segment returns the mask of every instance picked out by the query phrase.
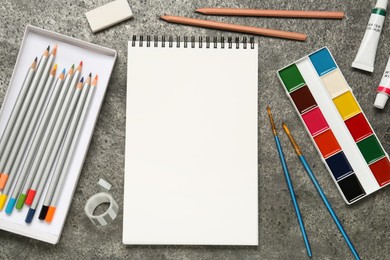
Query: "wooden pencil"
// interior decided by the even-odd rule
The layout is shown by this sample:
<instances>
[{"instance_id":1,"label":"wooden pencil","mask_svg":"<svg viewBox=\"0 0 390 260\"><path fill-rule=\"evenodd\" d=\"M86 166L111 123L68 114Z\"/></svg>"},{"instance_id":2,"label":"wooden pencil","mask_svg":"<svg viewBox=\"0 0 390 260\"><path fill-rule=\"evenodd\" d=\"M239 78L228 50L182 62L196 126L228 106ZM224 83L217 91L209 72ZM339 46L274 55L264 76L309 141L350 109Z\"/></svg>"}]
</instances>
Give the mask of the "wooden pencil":
<instances>
[{"instance_id":1,"label":"wooden pencil","mask_svg":"<svg viewBox=\"0 0 390 260\"><path fill-rule=\"evenodd\" d=\"M71 145L63 167L62 166L60 177L57 184L53 197L51 199L48 210L45 217L45 221L49 223L53 221L52 220L56 210L58 201L60 197L61 191L66 179L66 174L65 174L69 167L72 161L72 155L76 148L78 142L77 141L79 137L82 130L83 124L86 117L89 106L92 101L92 97L95 89L96 89L98 79L98 75L96 75L89 89L87 97L77 125Z\"/></svg>"},{"instance_id":2,"label":"wooden pencil","mask_svg":"<svg viewBox=\"0 0 390 260\"><path fill-rule=\"evenodd\" d=\"M251 9L229 8L200 8L195 10L196 12L207 15L214 15L237 16L267 17L292 18L299 18L322 19L342 19L346 16L344 12L327 11L317 11L295 10L277 10L255 9Z\"/></svg>"},{"instance_id":3,"label":"wooden pencil","mask_svg":"<svg viewBox=\"0 0 390 260\"><path fill-rule=\"evenodd\" d=\"M44 52L38 66L37 70L31 83L31 85L25 98L22 103L22 106L18 115L15 123L13 127L9 138L4 142L6 142L5 149L1 151L0 168L0 172L2 173L0 177L0 191L2 191L7 181L8 177L8 173L3 172L6 163L13 147L15 141L19 134L19 131L24 121L26 113L29 111L30 104L34 96L36 90L39 86L43 73L44 69L45 69L49 54L49 46Z\"/></svg>"},{"instance_id":4,"label":"wooden pencil","mask_svg":"<svg viewBox=\"0 0 390 260\"><path fill-rule=\"evenodd\" d=\"M4 173L8 174L8 178L2 193L0 196L0 211L3 209L12 185L14 181L18 178L17 173L21 174L17 171L26 152L29 143L32 137L36 124L38 124L39 118L43 109L48 95L52 86L57 68L57 64L55 64L52 69L44 87L42 92L36 91L34 99L27 114L24 121L19 134L14 144L13 148L3 171ZM46 66L51 65L50 58Z\"/></svg>"},{"instance_id":5,"label":"wooden pencil","mask_svg":"<svg viewBox=\"0 0 390 260\"><path fill-rule=\"evenodd\" d=\"M38 59L37 57L36 57L30 67L26 75L24 80L20 91L16 100L13 108L2 135L0 143L0 152L2 153L5 148L6 145L11 133L18 115L23 103L25 97L28 92L30 85L31 82L33 78L37 67ZM0 171L0 179L2 174Z\"/></svg>"},{"instance_id":6,"label":"wooden pencil","mask_svg":"<svg viewBox=\"0 0 390 260\"><path fill-rule=\"evenodd\" d=\"M70 85L75 75L74 70L74 64L68 72L63 85L60 96L56 102L54 109L47 126L44 130L44 134L41 141L38 145L36 152L32 154L31 158L27 158L22 170L27 172L27 178L19 195L16 205L17 210L22 208L26 198L26 195L35 177L36 171L39 165L40 160L41 160L51 133L60 111L63 105L64 101L67 97L71 89L72 89Z\"/></svg>"},{"instance_id":7,"label":"wooden pencil","mask_svg":"<svg viewBox=\"0 0 390 260\"><path fill-rule=\"evenodd\" d=\"M257 27L248 26L232 24L199 19L191 18L176 16L165 15L160 17L163 20L172 23L208 28L216 29L235 32L257 35L273 37L287 39L301 41L305 41L307 37L305 34L284 31Z\"/></svg>"},{"instance_id":8,"label":"wooden pencil","mask_svg":"<svg viewBox=\"0 0 390 260\"><path fill-rule=\"evenodd\" d=\"M49 120L52 114L54 108L57 102L60 103L61 95L65 95L65 88L61 88L64 82L65 72L65 68L58 78L55 84L54 88L47 105L41 121L39 125L35 135L32 143L27 153L27 157L23 165L22 169L16 183L6 207L5 211L7 214L11 214L15 205L17 197L21 189L24 182L30 166L38 147L42 140L43 134L46 129Z\"/></svg>"},{"instance_id":9,"label":"wooden pencil","mask_svg":"<svg viewBox=\"0 0 390 260\"><path fill-rule=\"evenodd\" d=\"M28 191L25 202L26 205L31 205L34 199L36 191L42 180L45 176L46 172L44 170L46 167L47 163L53 152L53 148L58 139L63 139L59 135L61 128L65 125L64 120L68 112L78 85L76 74L75 74L68 90L67 95L59 113L58 117L54 118L54 126L51 131L46 130L45 134L49 135L48 141L46 143L44 150L42 150L38 162L31 170L35 176L31 186ZM76 72L80 73L82 64L81 63Z\"/></svg>"},{"instance_id":10,"label":"wooden pencil","mask_svg":"<svg viewBox=\"0 0 390 260\"><path fill-rule=\"evenodd\" d=\"M85 82L78 101L70 123L69 129L67 131L61 150L59 154L57 163L54 170L43 204L43 205L38 218L44 220L46 216L51 201L53 196L65 162L67 156L73 156L69 153L69 149L73 139L74 139L74 135L84 104L87 95L90 88L91 78L91 73Z\"/></svg>"},{"instance_id":11,"label":"wooden pencil","mask_svg":"<svg viewBox=\"0 0 390 260\"><path fill-rule=\"evenodd\" d=\"M27 194L26 203L27 204L31 205L27 214L25 221L27 223L31 223L36 211L39 201L41 197L47 181L49 177L51 169L54 163L66 132L68 129L69 123L74 113L73 113L83 88L84 78L81 78L80 82L78 83L74 92L72 96L70 104L66 107L65 114L63 120L59 118L54 129L53 134L50 139L48 147L39 167L38 171L42 175L35 189L31 188Z\"/></svg>"},{"instance_id":12,"label":"wooden pencil","mask_svg":"<svg viewBox=\"0 0 390 260\"><path fill-rule=\"evenodd\" d=\"M0 189L3 189L3 193L0 197L0 210L2 210L11 185L12 185L15 178L12 174L12 168L15 169L20 163L25 152L31 136L40 116L52 83L55 77L57 66L56 64L52 69L52 64L56 55L57 45L56 45L49 56L36 89L28 106L20 128L16 135L16 139L13 143L11 150L4 167L0 169L3 174L0 178Z\"/></svg>"}]
</instances>

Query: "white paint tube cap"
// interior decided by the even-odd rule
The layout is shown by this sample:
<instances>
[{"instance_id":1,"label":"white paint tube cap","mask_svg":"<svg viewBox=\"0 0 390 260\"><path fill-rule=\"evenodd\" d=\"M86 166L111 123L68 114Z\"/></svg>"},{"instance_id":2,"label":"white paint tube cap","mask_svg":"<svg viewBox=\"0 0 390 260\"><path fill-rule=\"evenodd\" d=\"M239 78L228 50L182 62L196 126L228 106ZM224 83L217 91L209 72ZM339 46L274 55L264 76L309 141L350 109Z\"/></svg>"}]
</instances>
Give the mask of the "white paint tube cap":
<instances>
[{"instance_id":1,"label":"white paint tube cap","mask_svg":"<svg viewBox=\"0 0 390 260\"><path fill-rule=\"evenodd\" d=\"M387 9L388 1L389 0L378 0L375 6L375 8L378 8L386 10Z\"/></svg>"},{"instance_id":2,"label":"white paint tube cap","mask_svg":"<svg viewBox=\"0 0 390 260\"><path fill-rule=\"evenodd\" d=\"M381 93L377 93L377 94L374 104L375 107L380 109L384 109L384 108L389 97L387 94Z\"/></svg>"}]
</instances>

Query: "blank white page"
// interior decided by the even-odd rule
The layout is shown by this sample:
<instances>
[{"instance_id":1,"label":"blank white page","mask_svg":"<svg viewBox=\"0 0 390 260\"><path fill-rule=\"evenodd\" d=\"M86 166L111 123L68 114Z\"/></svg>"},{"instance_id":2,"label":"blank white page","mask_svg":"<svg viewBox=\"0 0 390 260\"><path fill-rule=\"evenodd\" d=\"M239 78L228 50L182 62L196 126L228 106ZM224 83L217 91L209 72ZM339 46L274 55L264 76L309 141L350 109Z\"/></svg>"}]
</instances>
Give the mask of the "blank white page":
<instances>
[{"instance_id":1,"label":"blank white page","mask_svg":"<svg viewBox=\"0 0 390 260\"><path fill-rule=\"evenodd\" d=\"M139 48L139 42L135 42L135 48L129 41L128 57L127 110L123 234L123 244L175 244L198 245L258 245L258 134L257 115L258 57L257 44L244 50L242 42L237 50L235 42L230 50L226 43L223 49L219 43L216 49L212 43L209 49L204 42L201 48L197 42L194 49L189 42L188 48L167 45L155 47L153 41L148 48L145 41Z\"/></svg>"}]
</instances>

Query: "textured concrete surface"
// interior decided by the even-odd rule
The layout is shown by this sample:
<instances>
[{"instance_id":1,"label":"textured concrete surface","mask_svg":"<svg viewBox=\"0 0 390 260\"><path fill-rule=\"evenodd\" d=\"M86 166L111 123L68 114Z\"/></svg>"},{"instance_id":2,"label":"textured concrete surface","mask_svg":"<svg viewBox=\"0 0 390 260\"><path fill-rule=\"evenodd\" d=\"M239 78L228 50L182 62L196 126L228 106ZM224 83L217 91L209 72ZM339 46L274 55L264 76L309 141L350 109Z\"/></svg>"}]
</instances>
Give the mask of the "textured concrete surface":
<instances>
[{"instance_id":1,"label":"textured concrete surface","mask_svg":"<svg viewBox=\"0 0 390 260\"><path fill-rule=\"evenodd\" d=\"M386 259L390 251L390 217L389 212L390 188L386 188L364 199L352 206L348 206L344 203L285 93L277 79L275 71L284 66L323 46L329 47L383 145L390 152L390 105L382 112L374 108L375 89L382 75L390 50L390 21L386 21L379 47L374 73L370 74L352 69L351 65L360 44L374 1L303 0L241 1L190 0L178 1L128 0L134 12L134 19L125 22L96 34L92 34L83 13L110 0L76 1L1 0L0 7L0 102L2 102L11 76L26 25L30 24L118 50L118 58L67 220L59 244L54 246L6 232L0 231L1 259L33 258L42 259L119 259L123 258L134 259L303 259L307 257L280 165L265 110L267 105L271 106L277 122L285 121L291 127L318 179L355 246L364 259ZM308 33L308 39L305 43L262 37L255 37L260 42L259 91L259 232L260 245L255 247L161 246L125 246L121 244L122 228L122 211L113 224L106 227L94 227L82 211L85 202L96 190L95 186L100 173L106 173L115 185L113 193L121 208L123 204L123 178L125 137L126 69L127 40L134 34L196 36L238 36L238 34L164 23L156 17L164 13L194 17L204 17L192 12L195 8L208 6L254 8L340 10L346 11L348 18L341 21L226 17L212 17L215 20ZM306 226L315 259L351 259L352 255L322 203L317 193L289 145L285 135L281 133L281 139Z\"/></svg>"}]
</instances>

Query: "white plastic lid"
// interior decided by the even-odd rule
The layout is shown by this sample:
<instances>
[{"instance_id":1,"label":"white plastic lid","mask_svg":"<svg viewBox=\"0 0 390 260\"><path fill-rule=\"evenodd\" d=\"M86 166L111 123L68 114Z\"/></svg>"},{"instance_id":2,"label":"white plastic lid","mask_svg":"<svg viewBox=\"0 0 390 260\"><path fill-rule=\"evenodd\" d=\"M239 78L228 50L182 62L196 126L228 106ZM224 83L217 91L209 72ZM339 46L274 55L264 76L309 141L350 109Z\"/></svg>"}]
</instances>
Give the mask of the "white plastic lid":
<instances>
[{"instance_id":1,"label":"white plastic lid","mask_svg":"<svg viewBox=\"0 0 390 260\"><path fill-rule=\"evenodd\" d=\"M387 9L388 1L389 0L378 0L375 6L375 8L380 8L385 10Z\"/></svg>"},{"instance_id":2,"label":"white plastic lid","mask_svg":"<svg viewBox=\"0 0 390 260\"><path fill-rule=\"evenodd\" d=\"M387 94L381 93L377 93L376 100L375 98L374 106L377 108L382 109L384 108L389 97Z\"/></svg>"}]
</instances>

